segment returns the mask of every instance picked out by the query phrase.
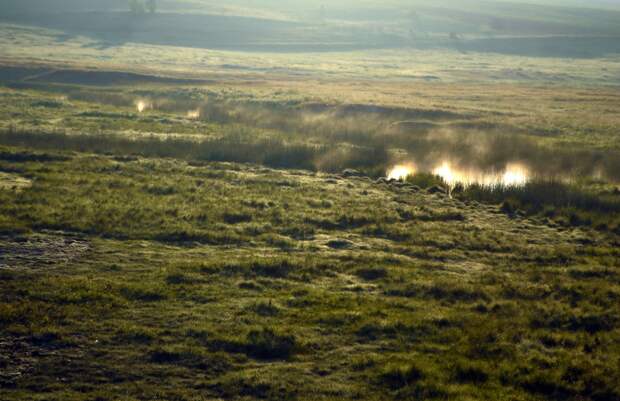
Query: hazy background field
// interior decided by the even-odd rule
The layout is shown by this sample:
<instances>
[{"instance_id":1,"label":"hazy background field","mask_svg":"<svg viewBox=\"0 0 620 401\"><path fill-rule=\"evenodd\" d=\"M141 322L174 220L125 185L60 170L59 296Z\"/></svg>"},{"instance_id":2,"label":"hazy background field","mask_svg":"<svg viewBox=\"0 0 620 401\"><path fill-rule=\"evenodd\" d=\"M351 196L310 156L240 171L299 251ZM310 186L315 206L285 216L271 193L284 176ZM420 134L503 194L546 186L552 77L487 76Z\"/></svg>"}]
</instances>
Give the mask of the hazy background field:
<instances>
[{"instance_id":1,"label":"hazy background field","mask_svg":"<svg viewBox=\"0 0 620 401\"><path fill-rule=\"evenodd\" d=\"M156 15L131 15L126 0L99 1L33 0L21 1L7 0L3 5L0 16L5 21L45 27L64 31L66 41L74 35L86 35L99 41L99 46L113 46L129 42L229 50L288 52L303 52L411 48L417 49L448 48L463 52L475 51L547 57L558 56L581 58L602 57L619 51L620 21L620 6L615 2L589 2L585 5L578 2L561 2L539 1L530 4L504 1L414 1L358 2L342 1L327 3L303 0L291 1L242 1L222 2L190 0L160 1Z\"/></svg>"}]
</instances>

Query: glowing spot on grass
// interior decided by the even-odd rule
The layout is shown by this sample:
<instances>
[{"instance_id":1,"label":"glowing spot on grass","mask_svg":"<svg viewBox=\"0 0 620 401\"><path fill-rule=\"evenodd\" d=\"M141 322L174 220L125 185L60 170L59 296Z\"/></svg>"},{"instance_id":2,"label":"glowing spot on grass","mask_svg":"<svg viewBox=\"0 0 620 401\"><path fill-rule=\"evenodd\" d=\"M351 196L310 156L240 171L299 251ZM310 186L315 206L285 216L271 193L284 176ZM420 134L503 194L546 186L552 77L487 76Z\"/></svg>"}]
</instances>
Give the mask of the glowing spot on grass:
<instances>
[{"instance_id":1,"label":"glowing spot on grass","mask_svg":"<svg viewBox=\"0 0 620 401\"><path fill-rule=\"evenodd\" d=\"M187 112L187 118L190 119L199 119L201 114L199 109L195 110L191 110Z\"/></svg>"},{"instance_id":2,"label":"glowing spot on grass","mask_svg":"<svg viewBox=\"0 0 620 401\"><path fill-rule=\"evenodd\" d=\"M388 179L400 180L404 180L408 177L414 175L416 172L416 167L412 164L401 164L393 167L388 171L387 176Z\"/></svg>"},{"instance_id":3,"label":"glowing spot on grass","mask_svg":"<svg viewBox=\"0 0 620 401\"><path fill-rule=\"evenodd\" d=\"M140 113L144 112L148 107L149 109L149 105L146 101L142 100L139 100L135 103L137 111Z\"/></svg>"}]
</instances>

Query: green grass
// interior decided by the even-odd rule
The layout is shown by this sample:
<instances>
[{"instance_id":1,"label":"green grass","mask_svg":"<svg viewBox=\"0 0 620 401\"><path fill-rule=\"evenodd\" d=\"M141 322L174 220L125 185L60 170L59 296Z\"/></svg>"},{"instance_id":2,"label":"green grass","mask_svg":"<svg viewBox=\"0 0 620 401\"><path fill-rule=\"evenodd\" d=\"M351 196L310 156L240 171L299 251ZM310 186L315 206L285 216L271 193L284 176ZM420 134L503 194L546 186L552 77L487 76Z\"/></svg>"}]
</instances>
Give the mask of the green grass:
<instances>
[{"instance_id":1,"label":"green grass","mask_svg":"<svg viewBox=\"0 0 620 401\"><path fill-rule=\"evenodd\" d=\"M360 178L344 179L322 173L270 169L260 166L213 162L196 166L180 160L153 158L120 159L114 156L3 148L0 165L32 180L32 186L19 192L0 190L0 265L0 316L3 356L0 363L2 399L197 399L201 397L232 399L495 399L538 400L557 398L612 399L619 396L617 369L620 285L617 239L586 230L550 228L535 220L509 218L496 207L471 206L439 195L411 192ZM332 241L348 242L346 247L329 246ZM459 214L459 219L434 217Z\"/></svg>"},{"instance_id":2,"label":"green grass","mask_svg":"<svg viewBox=\"0 0 620 401\"><path fill-rule=\"evenodd\" d=\"M619 398L620 246L617 233L618 110L614 88L504 85L414 84L368 80L361 82L211 82L203 86L153 83L104 87L25 82L0 87L0 400L184 400L217 399L323 400L360 399L517 400L578 399L600 401ZM573 166L576 184L536 181L523 188L467 188L449 195L424 189L445 184L432 174L418 174L405 184L378 180L391 165L414 158L422 165L443 152L489 169L517 155L540 172ZM155 107L138 114L134 102L143 98ZM361 177L343 177L343 168L362 169ZM198 109L202 118L188 118L187 111Z\"/></svg>"},{"instance_id":3,"label":"green grass","mask_svg":"<svg viewBox=\"0 0 620 401\"><path fill-rule=\"evenodd\" d=\"M317 30L327 43L335 43L336 48L329 52L323 46L311 53L279 52L248 52L205 49L205 35L195 35L191 40L196 47L187 47L180 43L151 44L158 41L143 37L144 44L128 38L112 42L77 34L69 37L60 26L58 30L4 23L0 27L0 44L5 61L21 63L32 63L62 67L85 67L107 70L127 69L141 72L194 78L219 79L230 82L240 78L242 82L253 82L263 72L282 74L287 82L292 76L292 84L297 84L299 76L322 80L319 85L309 85L313 90L328 90L331 96L339 98L344 92L337 89L337 78L349 80L396 81L400 90L425 84L473 82L477 85L492 83L522 83L561 86L567 83L573 85L617 86L619 69L616 54L598 55L594 58L571 59L571 38L565 38L563 44L568 46L569 58L519 56L484 52L442 49L449 31L438 35L439 49L432 45L430 50L420 50L409 47L413 40L424 41L424 32L412 40L409 36L409 26L400 31L405 37L398 50L389 45L385 49L344 51L338 41L345 39L320 26ZM289 42L288 50L295 51L296 40L304 40L298 36L286 35L280 44ZM354 48L369 48L365 36L353 35ZM379 38L394 39L390 34L378 33ZM444 21L432 21L433 26L443 26ZM511 42L504 44L504 50L511 50ZM587 43L578 46L588 53ZM377 91L369 98L377 100ZM454 41L448 41L447 46L454 46ZM336 26L336 30L344 29L341 24ZM399 100L414 101L414 97ZM352 32L346 31L345 35L350 37ZM274 44L272 38L266 45ZM314 35L310 43L318 39ZM152 36L160 36L158 31Z\"/></svg>"},{"instance_id":4,"label":"green grass","mask_svg":"<svg viewBox=\"0 0 620 401\"><path fill-rule=\"evenodd\" d=\"M531 215L539 215L553 220L567 226L585 226L594 227L602 231L614 231L620 235L620 193L616 190L591 191L587 185L571 184L544 180L530 182L522 187L487 187L476 185L469 187L456 195L458 198L493 204L502 203L501 210L509 215L521 212Z\"/></svg>"}]
</instances>

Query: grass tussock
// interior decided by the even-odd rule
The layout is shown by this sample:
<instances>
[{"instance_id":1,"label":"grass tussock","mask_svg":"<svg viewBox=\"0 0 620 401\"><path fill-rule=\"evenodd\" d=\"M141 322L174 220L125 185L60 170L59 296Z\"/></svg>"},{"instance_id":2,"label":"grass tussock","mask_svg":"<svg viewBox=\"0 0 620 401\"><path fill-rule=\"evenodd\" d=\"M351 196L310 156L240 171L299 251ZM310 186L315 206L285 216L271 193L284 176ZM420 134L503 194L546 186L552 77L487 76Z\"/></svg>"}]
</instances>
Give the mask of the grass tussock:
<instances>
[{"instance_id":1,"label":"grass tussock","mask_svg":"<svg viewBox=\"0 0 620 401\"><path fill-rule=\"evenodd\" d=\"M517 187L472 185L456 196L461 199L470 200L486 203L499 204L502 211L509 215L514 215L520 211L528 215L536 215L548 218L565 225L574 227L583 226L592 227L604 231L612 231L620 229L620 196L613 193L594 193L584 185L566 183L555 181L540 180L530 182L522 186Z\"/></svg>"}]
</instances>

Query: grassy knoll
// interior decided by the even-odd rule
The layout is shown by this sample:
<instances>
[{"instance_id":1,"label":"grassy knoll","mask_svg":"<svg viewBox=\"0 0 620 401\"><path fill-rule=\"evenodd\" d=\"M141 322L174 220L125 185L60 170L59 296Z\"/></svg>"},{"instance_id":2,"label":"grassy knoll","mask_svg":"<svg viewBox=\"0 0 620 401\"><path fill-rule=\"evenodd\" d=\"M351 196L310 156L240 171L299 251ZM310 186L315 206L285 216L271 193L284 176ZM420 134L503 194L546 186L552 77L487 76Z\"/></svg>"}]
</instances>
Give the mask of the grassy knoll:
<instances>
[{"instance_id":1,"label":"grassy knoll","mask_svg":"<svg viewBox=\"0 0 620 401\"><path fill-rule=\"evenodd\" d=\"M192 163L171 159L109 156L3 147L0 168L32 183L21 190L0 186L0 320L1 324L0 397L9 400L173 399L178 400L217 399L437 399L540 400L549 398L607 400L620 397L618 372L620 312L620 288L618 239L583 229L566 229L545 225L535 219L509 218L496 206L483 206L428 194L405 185L378 184L370 180L294 170L276 170L254 165L210 162Z\"/></svg>"}]
</instances>

